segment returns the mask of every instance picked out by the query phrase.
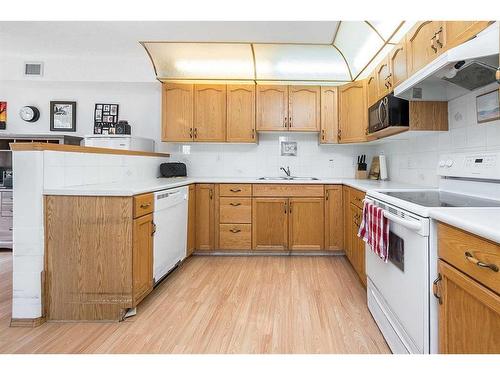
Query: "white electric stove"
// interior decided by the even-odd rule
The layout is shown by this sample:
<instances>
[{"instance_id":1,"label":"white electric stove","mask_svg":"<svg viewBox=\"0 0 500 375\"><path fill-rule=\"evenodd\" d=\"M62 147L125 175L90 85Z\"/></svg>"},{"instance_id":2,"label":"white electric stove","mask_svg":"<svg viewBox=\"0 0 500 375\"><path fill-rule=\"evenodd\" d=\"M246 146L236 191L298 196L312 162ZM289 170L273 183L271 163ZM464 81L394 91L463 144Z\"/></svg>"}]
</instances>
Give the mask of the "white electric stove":
<instances>
[{"instance_id":1,"label":"white electric stove","mask_svg":"<svg viewBox=\"0 0 500 375\"><path fill-rule=\"evenodd\" d=\"M432 283L437 277L437 226L430 218L430 212L434 209L475 208L488 209L500 207L500 152L444 154L437 168L441 177L438 189L390 189L367 192L367 200L384 209L384 215L390 222L389 261L385 263L373 253L367 245L366 251L367 295L368 306L391 349L395 353L438 353L438 304L432 293Z\"/></svg>"}]
</instances>

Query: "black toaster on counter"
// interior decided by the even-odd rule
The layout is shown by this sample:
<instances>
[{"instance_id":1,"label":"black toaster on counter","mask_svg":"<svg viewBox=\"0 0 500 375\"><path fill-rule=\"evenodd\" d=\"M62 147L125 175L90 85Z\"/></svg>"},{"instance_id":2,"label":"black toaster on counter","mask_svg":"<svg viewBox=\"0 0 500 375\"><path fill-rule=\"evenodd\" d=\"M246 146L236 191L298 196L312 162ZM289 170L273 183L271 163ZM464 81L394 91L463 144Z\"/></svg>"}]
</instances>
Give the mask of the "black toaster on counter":
<instances>
[{"instance_id":1,"label":"black toaster on counter","mask_svg":"<svg viewBox=\"0 0 500 375\"><path fill-rule=\"evenodd\" d=\"M167 163L162 163L160 166L160 172L163 178L164 177L186 177L187 175L186 165L184 163L176 162L169 162Z\"/></svg>"}]
</instances>

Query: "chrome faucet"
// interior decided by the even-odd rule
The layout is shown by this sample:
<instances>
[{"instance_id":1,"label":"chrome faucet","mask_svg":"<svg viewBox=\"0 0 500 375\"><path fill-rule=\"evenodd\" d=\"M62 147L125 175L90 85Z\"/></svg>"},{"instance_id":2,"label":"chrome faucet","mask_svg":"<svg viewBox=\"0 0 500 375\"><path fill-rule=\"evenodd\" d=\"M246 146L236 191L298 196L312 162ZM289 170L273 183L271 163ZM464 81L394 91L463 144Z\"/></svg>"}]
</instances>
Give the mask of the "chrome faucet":
<instances>
[{"instance_id":1,"label":"chrome faucet","mask_svg":"<svg viewBox=\"0 0 500 375\"><path fill-rule=\"evenodd\" d=\"M285 173L287 177L291 177L291 173L289 165L288 167L287 165L286 170L284 167L280 167L280 171L281 170Z\"/></svg>"}]
</instances>

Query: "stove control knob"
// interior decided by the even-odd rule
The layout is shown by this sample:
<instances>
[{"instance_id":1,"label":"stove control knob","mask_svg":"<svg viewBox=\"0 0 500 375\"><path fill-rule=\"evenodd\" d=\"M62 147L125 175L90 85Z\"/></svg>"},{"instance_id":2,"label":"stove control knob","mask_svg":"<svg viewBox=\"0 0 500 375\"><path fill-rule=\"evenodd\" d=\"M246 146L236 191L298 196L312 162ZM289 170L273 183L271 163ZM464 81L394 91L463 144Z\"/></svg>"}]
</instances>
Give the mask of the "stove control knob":
<instances>
[{"instance_id":1,"label":"stove control knob","mask_svg":"<svg viewBox=\"0 0 500 375\"><path fill-rule=\"evenodd\" d=\"M445 162L447 163L445 164L447 168L448 168L452 167L453 163L453 160L449 159Z\"/></svg>"},{"instance_id":2,"label":"stove control knob","mask_svg":"<svg viewBox=\"0 0 500 375\"><path fill-rule=\"evenodd\" d=\"M440 160L439 163L439 167L441 168L445 167L446 164L444 160Z\"/></svg>"}]
</instances>

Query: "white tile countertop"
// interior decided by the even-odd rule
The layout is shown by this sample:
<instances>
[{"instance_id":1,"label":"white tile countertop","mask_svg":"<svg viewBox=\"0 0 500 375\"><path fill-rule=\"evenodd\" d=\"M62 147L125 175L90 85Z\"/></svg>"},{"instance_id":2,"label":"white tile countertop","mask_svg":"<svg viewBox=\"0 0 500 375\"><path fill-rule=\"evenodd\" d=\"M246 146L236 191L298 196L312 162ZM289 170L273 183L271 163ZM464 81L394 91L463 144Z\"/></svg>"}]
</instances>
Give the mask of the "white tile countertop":
<instances>
[{"instance_id":1,"label":"white tile countertop","mask_svg":"<svg viewBox=\"0 0 500 375\"><path fill-rule=\"evenodd\" d=\"M162 178L150 179L141 181L86 185L80 185L44 190L44 195L69 195L92 196L129 196L183 186L195 183L250 183L254 184L258 183L267 184L343 184L364 191L375 189L408 188L415 188L418 186L407 184L388 181L348 179L336 178L321 178L317 180L261 180L256 177L179 177L177 178Z\"/></svg>"},{"instance_id":2,"label":"white tile countertop","mask_svg":"<svg viewBox=\"0 0 500 375\"><path fill-rule=\"evenodd\" d=\"M431 209L429 213L431 218L432 218L474 234L497 243L500 243L500 208L486 208L437 208Z\"/></svg>"}]
</instances>

